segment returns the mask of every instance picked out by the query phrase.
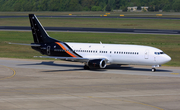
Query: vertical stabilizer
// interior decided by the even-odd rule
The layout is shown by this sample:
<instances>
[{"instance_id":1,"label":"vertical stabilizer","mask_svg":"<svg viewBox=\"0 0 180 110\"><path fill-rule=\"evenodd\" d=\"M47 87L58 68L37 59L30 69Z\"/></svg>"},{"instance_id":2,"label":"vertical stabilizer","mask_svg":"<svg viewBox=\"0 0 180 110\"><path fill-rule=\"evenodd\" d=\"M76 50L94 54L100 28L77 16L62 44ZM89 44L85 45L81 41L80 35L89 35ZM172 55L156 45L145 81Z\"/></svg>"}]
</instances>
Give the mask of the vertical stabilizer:
<instances>
[{"instance_id":1,"label":"vertical stabilizer","mask_svg":"<svg viewBox=\"0 0 180 110\"><path fill-rule=\"evenodd\" d=\"M41 24L37 18L34 14L29 14L29 18L31 26L33 36L34 42L34 43L38 44L39 43L46 43L59 42L59 41L50 37L49 36Z\"/></svg>"}]
</instances>

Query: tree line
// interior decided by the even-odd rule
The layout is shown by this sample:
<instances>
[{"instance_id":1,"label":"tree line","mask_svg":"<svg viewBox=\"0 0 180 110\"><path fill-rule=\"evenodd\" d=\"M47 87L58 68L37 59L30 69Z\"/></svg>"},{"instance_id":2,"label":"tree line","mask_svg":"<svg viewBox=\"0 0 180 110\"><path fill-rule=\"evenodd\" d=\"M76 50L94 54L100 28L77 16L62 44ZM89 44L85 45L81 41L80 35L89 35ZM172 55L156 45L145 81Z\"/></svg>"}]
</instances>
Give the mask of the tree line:
<instances>
[{"instance_id":1,"label":"tree line","mask_svg":"<svg viewBox=\"0 0 180 110\"><path fill-rule=\"evenodd\" d=\"M0 0L0 11L105 11L120 10L127 11L127 7L136 6L140 7L141 6L149 6L148 11L159 11L157 10L169 11L173 10L174 11L180 11L180 0Z\"/></svg>"}]
</instances>

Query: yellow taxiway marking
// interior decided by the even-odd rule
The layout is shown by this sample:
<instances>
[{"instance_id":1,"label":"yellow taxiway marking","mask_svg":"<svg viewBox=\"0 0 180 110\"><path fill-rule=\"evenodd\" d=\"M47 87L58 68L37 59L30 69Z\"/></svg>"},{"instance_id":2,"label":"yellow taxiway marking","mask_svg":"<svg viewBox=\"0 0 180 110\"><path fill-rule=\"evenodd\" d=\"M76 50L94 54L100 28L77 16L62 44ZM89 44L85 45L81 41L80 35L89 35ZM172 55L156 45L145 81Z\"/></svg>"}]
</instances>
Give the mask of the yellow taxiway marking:
<instances>
[{"instance_id":1,"label":"yellow taxiway marking","mask_svg":"<svg viewBox=\"0 0 180 110\"><path fill-rule=\"evenodd\" d=\"M156 14L156 16L162 16L162 14Z\"/></svg>"},{"instance_id":2,"label":"yellow taxiway marking","mask_svg":"<svg viewBox=\"0 0 180 110\"><path fill-rule=\"evenodd\" d=\"M1 80L3 80L11 78L15 76L16 74L15 70L9 67L1 65L2 66L12 70L13 71L13 75L7 77L1 78L0 79Z\"/></svg>"},{"instance_id":3,"label":"yellow taxiway marking","mask_svg":"<svg viewBox=\"0 0 180 110\"><path fill-rule=\"evenodd\" d=\"M179 73L170 73L173 75L179 75Z\"/></svg>"}]
</instances>

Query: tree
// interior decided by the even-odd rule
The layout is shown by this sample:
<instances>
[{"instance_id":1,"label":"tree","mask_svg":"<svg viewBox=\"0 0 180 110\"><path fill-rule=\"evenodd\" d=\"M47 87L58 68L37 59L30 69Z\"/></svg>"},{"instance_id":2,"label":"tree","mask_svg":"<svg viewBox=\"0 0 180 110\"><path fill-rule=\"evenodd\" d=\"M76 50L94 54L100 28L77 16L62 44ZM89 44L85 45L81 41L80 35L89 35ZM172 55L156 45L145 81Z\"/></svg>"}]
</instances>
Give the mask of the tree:
<instances>
[{"instance_id":1,"label":"tree","mask_svg":"<svg viewBox=\"0 0 180 110\"><path fill-rule=\"evenodd\" d=\"M172 8L172 5L169 0L163 0L160 5L161 5L161 9L164 11L168 11L172 10L171 6Z\"/></svg>"},{"instance_id":2,"label":"tree","mask_svg":"<svg viewBox=\"0 0 180 110\"><path fill-rule=\"evenodd\" d=\"M127 10L128 10L126 6L122 6L121 8L123 12L127 12Z\"/></svg>"},{"instance_id":3,"label":"tree","mask_svg":"<svg viewBox=\"0 0 180 110\"><path fill-rule=\"evenodd\" d=\"M120 7L120 0L115 0L115 4L114 8L117 9L121 8Z\"/></svg>"},{"instance_id":4,"label":"tree","mask_svg":"<svg viewBox=\"0 0 180 110\"><path fill-rule=\"evenodd\" d=\"M82 0L82 7L88 7L89 10L91 10L91 7L94 6L94 1L92 0Z\"/></svg>"},{"instance_id":5,"label":"tree","mask_svg":"<svg viewBox=\"0 0 180 110\"><path fill-rule=\"evenodd\" d=\"M174 0L174 2L172 6L175 11L180 11L180 0Z\"/></svg>"},{"instance_id":6,"label":"tree","mask_svg":"<svg viewBox=\"0 0 180 110\"><path fill-rule=\"evenodd\" d=\"M105 11L106 5L105 1L103 1L99 3L99 6L103 9L101 10Z\"/></svg>"},{"instance_id":7,"label":"tree","mask_svg":"<svg viewBox=\"0 0 180 110\"><path fill-rule=\"evenodd\" d=\"M3 3L1 9L2 7L2 11L13 11L13 8L12 7L15 2L15 0L4 0L4 5Z\"/></svg>"},{"instance_id":8,"label":"tree","mask_svg":"<svg viewBox=\"0 0 180 110\"><path fill-rule=\"evenodd\" d=\"M34 11L38 11L38 2L40 2L36 0L32 0L32 6L33 6L31 10Z\"/></svg>"},{"instance_id":9,"label":"tree","mask_svg":"<svg viewBox=\"0 0 180 110\"><path fill-rule=\"evenodd\" d=\"M59 8L60 3L59 5L60 1L61 0L50 0L48 4L48 7L49 11L59 11L59 10L60 6Z\"/></svg>"},{"instance_id":10,"label":"tree","mask_svg":"<svg viewBox=\"0 0 180 110\"><path fill-rule=\"evenodd\" d=\"M141 10L141 6L137 6L137 10Z\"/></svg>"},{"instance_id":11,"label":"tree","mask_svg":"<svg viewBox=\"0 0 180 110\"><path fill-rule=\"evenodd\" d=\"M102 8L99 6L92 6L91 11L102 11Z\"/></svg>"},{"instance_id":12,"label":"tree","mask_svg":"<svg viewBox=\"0 0 180 110\"><path fill-rule=\"evenodd\" d=\"M154 11L159 11L159 7L156 5L154 9Z\"/></svg>"},{"instance_id":13,"label":"tree","mask_svg":"<svg viewBox=\"0 0 180 110\"><path fill-rule=\"evenodd\" d=\"M121 9L125 11L128 6L138 6L138 9L140 9L140 6L149 6L149 11L157 11L160 9L167 11L171 10L180 11L179 7L180 5L180 0L0 0L0 11L79 11L84 10L88 11L93 10L103 10L103 11L115 9Z\"/></svg>"},{"instance_id":14,"label":"tree","mask_svg":"<svg viewBox=\"0 0 180 110\"><path fill-rule=\"evenodd\" d=\"M79 6L79 1L77 0L70 0L69 4L68 8L69 7L68 11L81 11L82 10L80 4Z\"/></svg>"},{"instance_id":15,"label":"tree","mask_svg":"<svg viewBox=\"0 0 180 110\"><path fill-rule=\"evenodd\" d=\"M48 1L46 0L39 0L38 9L40 11L47 11L48 7Z\"/></svg>"},{"instance_id":16,"label":"tree","mask_svg":"<svg viewBox=\"0 0 180 110\"><path fill-rule=\"evenodd\" d=\"M106 11L111 11L111 6L108 4L106 7Z\"/></svg>"},{"instance_id":17,"label":"tree","mask_svg":"<svg viewBox=\"0 0 180 110\"><path fill-rule=\"evenodd\" d=\"M21 11L21 3L18 1L16 1L13 6L14 11Z\"/></svg>"},{"instance_id":18,"label":"tree","mask_svg":"<svg viewBox=\"0 0 180 110\"><path fill-rule=\"evenodd\" d=\"M110 6L112 10L114 6L115 8L115 0L108 0L108 3Z\"/></svg>"},{"instance_id":19,"label":"tree","mask_svg":"<svg viewBox=\"0 0 180 110\"><path fill-rule=\"evenodd\" d=\"M148 11L154 11L154 9L152 5L148 7Z\"/></svg>"}]
</instances>

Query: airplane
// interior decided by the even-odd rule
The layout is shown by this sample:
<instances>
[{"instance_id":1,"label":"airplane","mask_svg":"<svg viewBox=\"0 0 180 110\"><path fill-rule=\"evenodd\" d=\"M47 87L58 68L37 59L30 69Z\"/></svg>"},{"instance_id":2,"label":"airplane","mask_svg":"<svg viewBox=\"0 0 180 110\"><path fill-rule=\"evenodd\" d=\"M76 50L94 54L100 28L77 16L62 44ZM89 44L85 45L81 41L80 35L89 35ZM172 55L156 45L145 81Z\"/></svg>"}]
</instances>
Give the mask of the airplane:
<instances>
[{"instance_id":1,"label":"airplane","mask_svg":"<svg viewBox=\"0 0 180 110\"><path fill-rule=\"evenodd\" d=\"M46 58L51 58L69 61L80 62L84 63L84 69L88 70L89 69L101 69L106 68L107 63L108 64L127 65L148 65L152 66L152 72L156 72L156 67L160 67L161 65L170 61L171 57L166 54L161 50L157 48L149 46L138 45L118 44L104 44L100 42L101 43L73 43L60 41L50 37L47 33L44 28L39 21L35 14L29 14L29 18L31 26L32 33L34 41L34 43L28 44L21 44L24 45L29 45L35 50L46 56L37 56L35 57Z\"/></svg>"}]
</instances>

